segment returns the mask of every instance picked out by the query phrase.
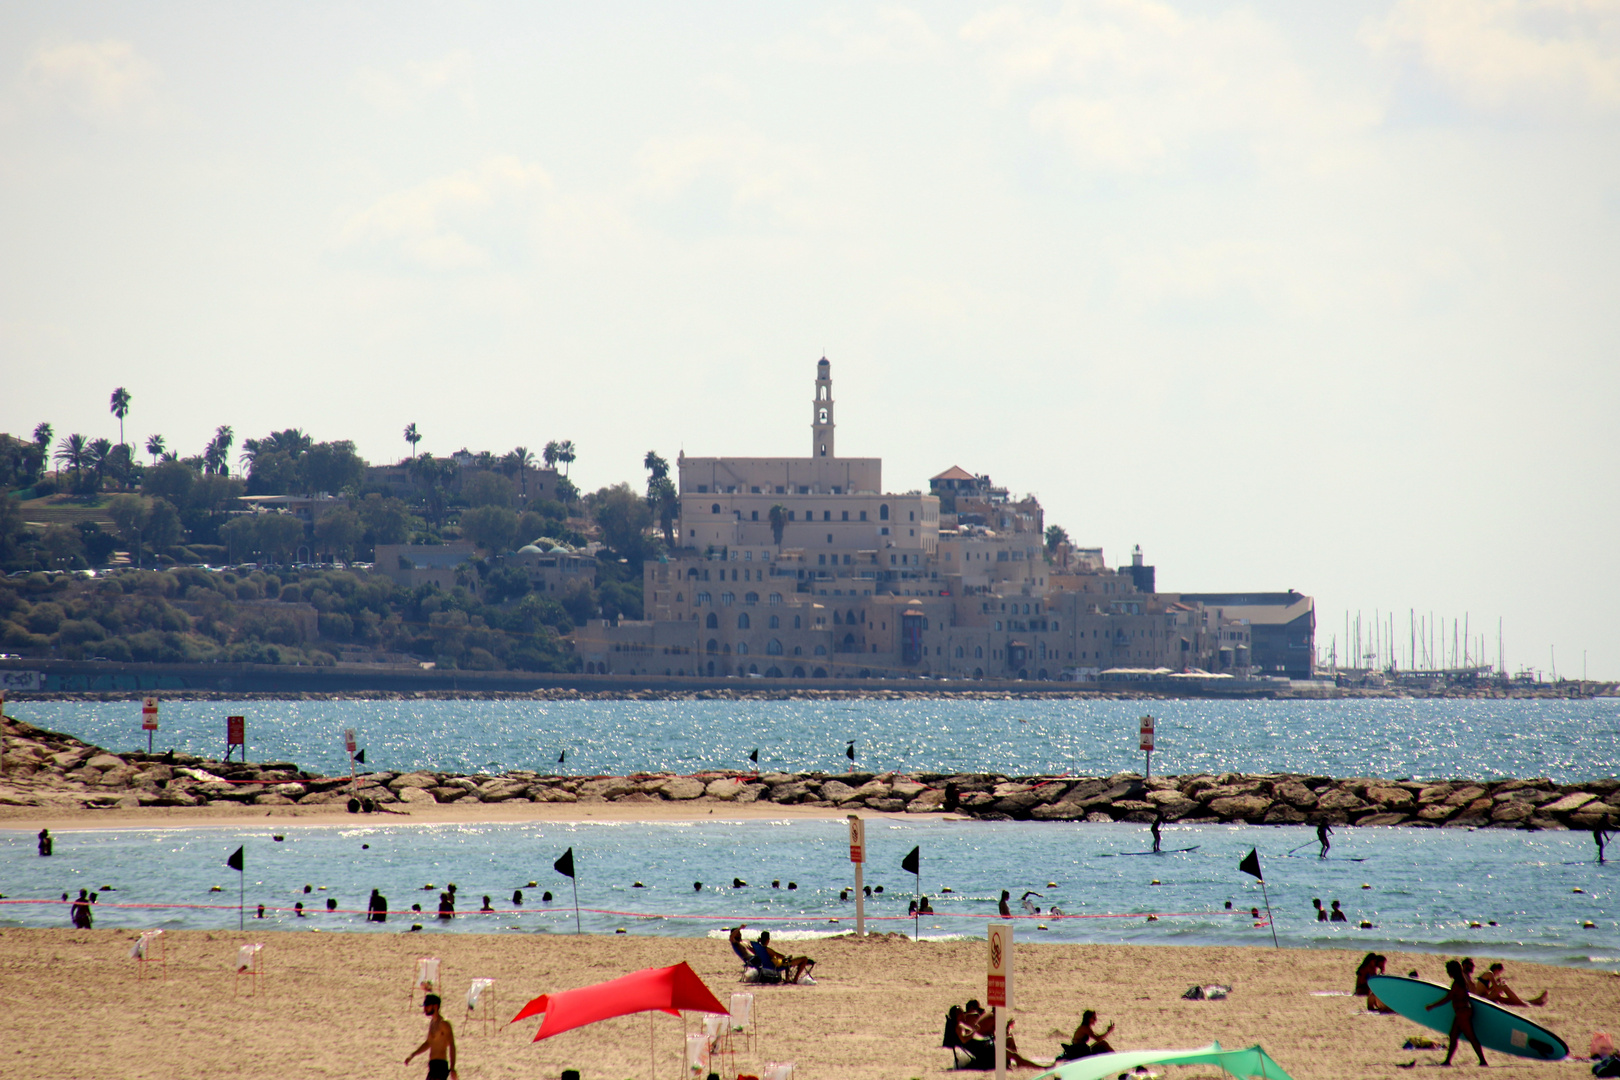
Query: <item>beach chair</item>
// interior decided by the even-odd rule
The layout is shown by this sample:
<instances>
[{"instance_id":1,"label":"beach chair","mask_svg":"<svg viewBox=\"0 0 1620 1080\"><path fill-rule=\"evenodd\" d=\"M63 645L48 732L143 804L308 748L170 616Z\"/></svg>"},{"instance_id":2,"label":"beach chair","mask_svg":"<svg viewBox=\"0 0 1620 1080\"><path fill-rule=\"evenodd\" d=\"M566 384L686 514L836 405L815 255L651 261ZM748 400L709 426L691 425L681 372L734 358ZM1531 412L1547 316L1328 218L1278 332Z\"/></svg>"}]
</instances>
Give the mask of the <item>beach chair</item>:
<instances>
[{"instance_id":1,"label":"beach chair","mask_svg":"<svg viewBox=\"0 0 1620 1080\"><path fill-rule=\"evenodd\" d=\"M441 985L440 960L434 957L421 957L416 960L415 974L407 996L408 1003L420 1008L420 998L427 994L438 992L437 988Z\"/></svg>"},{"instance_id":2,"label":"beach chair","mask_svg":"<svg viewBox=\"0 0 1620 1080\"><path fill-rule=\"evenodd\" d=\"M166 981L167 974L166 963L166 941L161 928L142 932L130 950L130 955L137 963L137 979L145 978L148 972L148 964L155 964L159 966L160 977Z\"/></svg>"},{"instance_id":3,"label":"beach chair","mask_svg":"<svg viewBox=\"0 0 1620 1080\"><path fill-rule=\"evenodd\" d=\"M234 987L234 993L239 996L241 981L244 977L249 978L250 996L255 996L259 989L259 981L264 973L263 943L254 943L241 946L238 951Z\"/></svg>"},{"instance_id":4,"label":"beach chair","mask_svg":"<svg viewBox=\"0 0 1620 1080\"><path fill-rule=\"evenodd\" d=\"M780 971L770 962L768 953L766 953L767 968L761 968L750 943L739 943L733 940L731 947L745 967L740 981L756 983L780 983L782 979Z\"/></svg>"},{"instance_id":5,"label":"beach chair","mask_svg":"<svg viewBox=\"0 0 1620 1080\"><path fill-rule=\"evenodd\" d=\"M781 984L785 977L782 970L771 957L768 947L762 942L756 941L750 944L753 956L752 967L757 973L757 982L764 984Z\"/></svg>"},{"instance_id":6,"label":"beach chair","mask_svg":"<svg viewBox=\"0 0 1620 1080\"><path fill-rule=\"evenodd\" d=\"M493 985L494 980L489 978L473 978L466 996L466 1014L464 1018L467 1023L477 1022L482 1023L488 1035L498 1030Z\"/></svg>"}]
</instances>

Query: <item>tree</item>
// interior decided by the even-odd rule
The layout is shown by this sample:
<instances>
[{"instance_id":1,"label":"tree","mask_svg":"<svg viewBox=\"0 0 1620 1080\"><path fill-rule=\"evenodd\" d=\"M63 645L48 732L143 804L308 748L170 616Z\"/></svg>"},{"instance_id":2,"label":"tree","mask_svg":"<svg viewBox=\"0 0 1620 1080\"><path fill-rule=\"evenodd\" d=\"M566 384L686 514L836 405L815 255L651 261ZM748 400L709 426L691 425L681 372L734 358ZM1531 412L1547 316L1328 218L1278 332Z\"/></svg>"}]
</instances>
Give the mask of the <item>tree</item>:
<instances>
[{"instance_id":1,"label":"tree","mask_svg":"<svg viewBox=\"0 0 1620 1080\"><path fill-rule=\"evenodd\" d=\"M115 463L112 454L113 444L107 438L97 438L90 443L88 447L89 460L88 465L94 472L94 490L99 490L103 482L105 475Z\"/></svg>"},{"instance_id":2,"label":"tree","mask_svg":"<svg viewBox=\"0 0 1620 1080\"><path fill-rule=\"evenodd\" d=\"M159 455L163 454L165 449L165 438L160 434L153 434L147 440L145 446L146 451L152 458L155 467Z\"/></svg>"},{"instance_id":3,"label":"tree","mask_svg":"<svg viewBox=\"0 0 1620 1080\"><path fill-rule=\"evenodd\" d=\"M782 544L788 518L786 508L780 504L774 504L769 511L769 520L775 544L779 549Z\"/></svg>"},{"instance_id":4,"label":"tree","mask_svg":"<svg viewBox=\"0 0 1620 1080\"><path fill-rule=\"evenodd\" d=\"M205 448L204 454L205 474L228 476L229 451L234 441L234 433L229 425L221 425Z\"/></svg>"},{"instance_id":5,"label":"tree","mask_svg":"<svg viewBox=\"0 0 1620 1080\"><path fill-rule=\"evenodd\" d=\"M557 458L564 466L564 476L568 476L568 468L576 459L576 448L572 440L564 440L558 446Z\"/></svg>"},{"instance_id":6,"label":"tree","mask_svg":"<svg viewBox=\"0 0 1620 1080\"><path fill-rule=\"evenodd\" d=\"M256 535L260 550L273 562L284 562L289 554L304 541L304 526L297 518L290 514L271 513L258 515Z\"/></svg>"},{"instance_id":7,"label":"tree","mask_svg":"<svg viewBox=\"0 0 1620 1080\"><path fill-rule=\"evenodd\" d=\"M518 446L511 451L508 457L515 465L518 471L523 501L527 502L526 472L536 466L536 460L533 454L526 447Z\"/></svg>"},{"instance_id":8,"label":"tree","mask_svg":"<svg viewBox=\"0 0 1620 1080\"><path fill-rule=\"evenodd\" d=\"M142 558L143 540L150 514L148 500L136 495L118 495L108 503L108 512L117 533L130 547L136 558L137 567L144 565Z\"/></svg>"},{"instance_id":9,"label":"tree","mask_svg":"<svg viewBox=\"0 0 1620 1080\"><path fill-rule=\"evenodd\" d=\"M33 432L33 443L36 448L35 463L35 473L32 479L36 482L43 479L45 469L50 459L49 447L53 433L52 425L47 422L42 422L36 426Z\"/></svg>"},{"instance_id":10,"label":"tree","mask_svg":"<svg viewBox=\"0 0 1620 1080\"><path fill-rule=\"evenodd\" d=\"M412 519L404 502L398 498L386 497L373 493L365 496L360 505L359 513L373 544L401 544L408 538Z\"/></svg>"},{"instance_id":11,"label":"tree","mask_svg":"<svg viewBox=\"0 0 1620 1080\"><path fill-rule=\"evenodd\" d=\"M1055 524L1047 527L1044 534L1046 547L1048 555L1054 554L1059 546L1069 541L1069 537L1065 529Z\"/></svg>"},{"instance_id":12,"label":"tree","mask_svg":"<svg viewBox=\"0 0 1620 1080\"><path fill-rule=\"evenodd\" d=\"M358 490L364 481L366 463L357 454L352 441L322 442L311 447L298 459L306 493L324 492L333 493L351 489Z\"/></svg>"},{"instance_id":13,"label":"tree","mask_svg":"<svg viewBox=\"0 0 1620 1080\"><path fill-rule=\"evenodd\" d=\"M643 558L646 532L652 522L652 514L642 499L637 497L627 484L622 483L598 490L590 499L592 513L601 532L603 541L614 553L633 562Z\"/></svg>"},{"instance_id":14,"label":"tree","mask_svg":"<svg viewBox=\"0 0 1620 1080\"><path fill-rule=\"evenodd\" d=\"M414 459L416 456L416 446L421 440L423 436L419 433L416 422L411 422L404 430L403 436L410 448L410 456Z\"/></svg>"},{"instance_id":15,"label":"tree","mask_svg":"<svg viewBox=\"0 0 1620 1080\"><path fill-rule=\"evenodd\" d=\"M82 470L88 462L88 440L82 434L74 433L63 437L58 444L55 457L58 463L67 465L74 472L75 486L77 486Z\"/></svg>"},{"instance_id":16,"label":"tree","mask_svg":"<svg viewBox=\"0 0 1620 1080\"><path fill-rule=\"evenodd\" d=\"M542 458L548 469L554 469L558 461L560 450L560 444L555 439L547 442L542 451Z\"/></svg>"},{"instance_id":17,"label":"tree","mask_svg":"<svg viewBox=\"0 0 1620 1080\"><path fill-rule=\"evenodd\" d=\"M493 555L512 550L519 536L519 520L515 512L505 507L489 505L470 509L462 514L461 525L463 536L473 541L477 546Z\"/></svg>"},{"instance_id":18,"label":"tree","mask_svg":"<svg viewBox=\"0 0 1620 1080\"><path fill-rule=\"evenodd\" d=\"M674 544L673 535L673 523L679 507L678 496L673 482L667 476L652 480L649 485L648 501L651 509L657 518L667 546L672 548Z\"/></svg>"},{"instance_id":19,"label":"tree","mask_svg":"<svg viewBox=\"0 0 1620 1080\"><path fill-rule=\"evenodd\" d=\"M326 511L315 524L314 531L316 537L328 552L333 553L347 560L351 558L354 546L361 540L365 530L360 515L346 506L339 506Z\"/></svg>"},{"instance_id":20,"label":"tree","mask_svg":"<svg viewBox=\"0 0 1620 1080\"><path fill-rule=\"evenodd\" d=\"M513 504L515 492L513 483L505 477L492 472L477 472L464 477L461 487L461 497L470 507L491 506L509 507Z\"/></svg>"},{"instance_id":21,"label":"tree","mask_svg":"<svg viewBox=\"0 0 1620 1080\"><path fill-rule=\"evenodd\" d=\"M110 399L110 410L120 421L120 445L124 445L124 420L130 410L131 395L124 387L118 387L112 393Z\"/></svg>"},{"instance_id":22,"label":"tree","mask_svg":"<svg viewBox=\"0 0 1620 1080\"><path fill-rule=\"evenodd\" d=\"M164 462L153 467L146 472L141 489L147 496L164 498L180 508L190 505L190 493L198 478L195 470L178 462Z\"/></svg>"}]
</instances>

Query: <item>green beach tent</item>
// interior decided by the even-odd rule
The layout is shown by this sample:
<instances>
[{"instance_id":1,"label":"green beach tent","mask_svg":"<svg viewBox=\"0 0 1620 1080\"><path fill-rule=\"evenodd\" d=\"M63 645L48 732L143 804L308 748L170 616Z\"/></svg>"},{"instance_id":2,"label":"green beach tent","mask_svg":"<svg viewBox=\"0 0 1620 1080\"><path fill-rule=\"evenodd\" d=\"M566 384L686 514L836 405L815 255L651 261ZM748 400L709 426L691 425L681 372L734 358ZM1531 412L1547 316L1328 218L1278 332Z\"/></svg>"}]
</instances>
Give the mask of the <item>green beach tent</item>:
<instances>
[{"instance_id":1,"label":"green beach tent","mask_svg":"<svg viewBox=\"0 0 1620 1080\"><path fill-rule=\"evenodd\" d=\"M1230 1075L1245 1080L1292 1080L1287 1073L1257 1044L1245 1049L1223 1050L1217 1040L1204 1048L1185 1050L1136 1050L1097 1055L1063 1063L1036 1076L1033 1080L1111 1080L1139 1065L1183 1065L1206 1064L1217 1065Z\"/></svg>"}]
</instances>

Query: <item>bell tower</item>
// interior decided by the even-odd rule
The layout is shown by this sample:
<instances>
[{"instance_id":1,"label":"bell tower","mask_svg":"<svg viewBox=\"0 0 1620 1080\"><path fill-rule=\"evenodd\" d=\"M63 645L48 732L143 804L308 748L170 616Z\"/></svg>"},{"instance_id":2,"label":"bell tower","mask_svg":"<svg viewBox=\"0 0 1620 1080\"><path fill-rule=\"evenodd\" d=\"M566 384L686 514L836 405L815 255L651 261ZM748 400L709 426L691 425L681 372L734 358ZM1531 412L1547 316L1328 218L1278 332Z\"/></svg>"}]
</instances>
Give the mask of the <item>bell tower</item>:
<instances>
[{"instance_id":1,"label":"bell tower","mask_svg":"<svg viewBox=\"0 0 1620 1080\"><path fill-rule=\"evenodd\" d=\"M818 361L813 406L812 432L813 436L812 458L834 458L834 404L831 391L830 362L824 357Z\"/></svg>"}]
</instances>

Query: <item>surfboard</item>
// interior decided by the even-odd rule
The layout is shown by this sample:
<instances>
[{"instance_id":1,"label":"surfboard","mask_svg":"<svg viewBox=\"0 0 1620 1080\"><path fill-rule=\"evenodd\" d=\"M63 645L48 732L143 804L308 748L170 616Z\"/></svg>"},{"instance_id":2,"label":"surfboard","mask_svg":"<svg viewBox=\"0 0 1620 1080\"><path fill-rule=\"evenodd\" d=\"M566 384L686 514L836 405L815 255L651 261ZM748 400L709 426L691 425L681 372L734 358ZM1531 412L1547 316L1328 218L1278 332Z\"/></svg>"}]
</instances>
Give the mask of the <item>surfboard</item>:
<instances>
[{"instance_id":1,"label":"surfboard","mask_svg":"<svg viewBox=\"0 0 1620 1080\"><path fill-rule=\"evenodd\" d=\"M1367 857L1357 857L1329 856L1325 858L1318 855L1306 855L1286 854L1285 857L1304 859L1309 859L1317 861L1327 861L1362 862L1367 861Z\"/></svg>"},{"instance_id":2,"label":"surfboard","mask_svg":"<svg viewBox=\"0 0 1620 1080\"><path fill-rule=\"evenodd\" d=\"M1103 853L1097 857L1134 856L1142 856L1163 855L1188 852L1198 850L1201 845L1193 845L1189 847L1174 849L1165 849L1158 851L1125 852L1117 853Z\"/></svg>"},{"instance_id":3,"label":"surfboard","mask_svg":"<svg viewBox=\"0 0 1620 1080\"><path fill-rule=\"evenodd\" d=\"M1476 997L1473 1001L1473 1027L1482 1047L1502 1053L1535 1060L1554 1061L1564 1059L1570 1053L1567 1044L1551 1031L1495 1004ZM1367 982L1375 996L1403 1017L1442 1034L1449 1033L1453 1019L1453 1009L1449 1002L1430 1010L1425 1007L1448 994L1448 987L1424 981L1392 976L1373 976Z\"/></svg>"}]
</instances>

